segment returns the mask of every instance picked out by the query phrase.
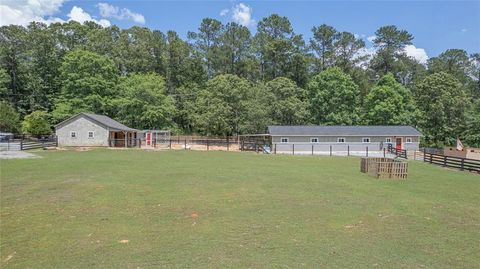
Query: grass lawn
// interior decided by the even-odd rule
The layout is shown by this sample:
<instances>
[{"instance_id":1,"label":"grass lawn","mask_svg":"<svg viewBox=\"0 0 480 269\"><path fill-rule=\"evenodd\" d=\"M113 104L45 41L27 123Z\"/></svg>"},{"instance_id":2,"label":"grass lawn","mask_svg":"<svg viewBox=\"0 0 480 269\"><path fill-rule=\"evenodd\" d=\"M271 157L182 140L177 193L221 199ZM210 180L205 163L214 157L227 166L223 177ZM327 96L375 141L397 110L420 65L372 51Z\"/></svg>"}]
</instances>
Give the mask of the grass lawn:
<instances>
[{"instance_id":1,"label":"grass lawn","mask_svg":"<svg viewBox=\"0 0 480 269\"><path fill-rule=\"evenodd\" d=\"M403 181L377 180L359 172L359 158L341 157L274 156L227 152L175 151L152 152L135 150L95 150L91 151L37 151L42 158L15 160L1 160L1 257L0 268L374 268L480 268L480 175L466 172L452 171L419 162L411 162L409 178Z\"/></svg>"}]
</instances>

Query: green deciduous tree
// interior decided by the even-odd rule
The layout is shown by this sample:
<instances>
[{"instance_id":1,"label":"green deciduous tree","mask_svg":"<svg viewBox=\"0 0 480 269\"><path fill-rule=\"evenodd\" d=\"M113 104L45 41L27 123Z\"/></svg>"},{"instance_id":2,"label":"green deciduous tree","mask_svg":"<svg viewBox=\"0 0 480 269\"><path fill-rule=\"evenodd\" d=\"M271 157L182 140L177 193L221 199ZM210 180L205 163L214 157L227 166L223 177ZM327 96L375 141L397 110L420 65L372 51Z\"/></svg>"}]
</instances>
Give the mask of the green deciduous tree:
<instances>
[{"instance_id":1,"label":"green deciduous tree","mask_svg":"<svg viewBox=\"0 0 480 269\"><path fill-rule=\"evenodd\" d=\"M394 76L390 73L388 73L383 77L381 78L368 94L365 99L364 106L364 114L363 119L366 124L377 125L410 125L415 123L415 118L418 113L413 102L413 97L410 91L395 80Z\"/></svg>"},{"instance_id":2,"label":"green deciduous tree","mask_svg":"<svg viewBox=\"0 0 480 269\"><path fill-rule=\"evenodd\" d=\"M56 107L53 116L54 122L60 121L80 111L87 111L104 114L108 114L109 101L113 98L118 80L118 72L113 61L107 57L91 52L77 49L72 51L65 55L60 70L61 95L56 102Z\"/></svg>"},{"instance_id":3,"label":"green deciduous tree","mask_svg":"<svg viewBox=\"0 0 480 269\"><path fill-rule=\"evenodd\" d=\"M27 36L27 32L25 28L17 25L13 25L9 26L4 26L0 27L0 62L1 66L7 73L9 77L8 90L5 94L8 99L17 111L18 111L23 115L29 112L30 108L30 93L27 86L28 82L27 51L28 45Z\"/></svg>"},{"instance_id":4,"label":"green deciduous tree","mask_svg":"<svg viewBox=\"0 0 480 269\"><path fill-rule=\"evenodd\" d=\"M480 100L476 100L476 101L473 105L471 110L467 115L467 122L466 127L467 127L463 136L463 137L467 138L465 142L469 145L473 147L480 147Z\"/></svg>"},{"instance_id":5,"label":"green deciduous tree","mask_svg":"<svg viewBox=\"0 0 480 269\"><path fill-rule=\"evenodd\" d=\"M4 101L0 101L0 131L5 132L9 132L16 133L19 131L20 123L20 116L15 110L9 103Z\"/></svg>"},{"instance_id":6,"label":"green deciduous tree","mask_svg":"<svg viewBox=\"0 0 480 269\"><path fill-rule=\"evenodd\" d=\"M463 133L465 125L465 112L468 111L470 103L465 90L457 79L451 75L443 72L428 75L418 86L415 94L418 107L421 112L421 119L419 126L423 132L425 141L429 145L441 146L447 144L453 144L456 138Z\"/></svg>"},{"instance_id":7,"label":"green deciduous tree","mask_svg":"<svg viewBox=\"0 0 480 269\"><path fill-rule=\"evenodd\" d=\"M205 89L201 91L197 103L197 123L199 130L203 133L211 135L227 135L238 134L240 130L242 114L246 113L244 101L248 99L251 86L248 81L235 75L228 74L226 75L220 75L207 82Z\"/></svg>"},{"instance_id":8,"label":"green deciduous tree","mask_svg":"<svg viewBox=\"0 0 480 269\"><path fill-rule=\"evenodd\" d=\"M166 87L164 78L153 73L147 74L132 74L122 80L118 88L120 97L114 101L115 118L129 126L139 129L167 129L173 127L173 119L175 112L175 108L173 98L166 95Z\"/></svg>"},{"instance_id":9,"label":"green deciduous tree","mask_svg":"<svg viewBox=\"0 0 480 269\"><path fill-rule=\"evenodd\" d=\"M25 116L25 117L22 123L22 131L24 134L37 135L44 135L51 134L52 131L48 120L48 113L44 111L35 111Z\"/></svg>"},{"instance_id":10,"label":"green deciduous tree","mask_svg":"<svg viewBox=\"0 0 480 269\"><path fill-rule=\"evenodd\" d=\"M270 92L273 98L271 101L263 104L267 110L269 106L271 111L270 114L271 120L273 124L282 125L297 125L306 123L308 119L308 104L305 100L306 98L306 94L305 90L297 86L294 81L284 77L280 77L266 83L267 92Z\"/></svg>"},{"instance_id":11,"label":"green deciduous tree","mask_svg":"<svg viewBox=\"0 0 480 269\"><path fill-rule=\"evenodd\" d=\"M314 76L308 85L308 90L310 98L310 109L314 124L341 125L348 125L357 124L360 119L358 110L359 98L359 91L358 87L354 82L351 77L338 68L329 68L318 75Z\"/></svg>"}]
</instances>

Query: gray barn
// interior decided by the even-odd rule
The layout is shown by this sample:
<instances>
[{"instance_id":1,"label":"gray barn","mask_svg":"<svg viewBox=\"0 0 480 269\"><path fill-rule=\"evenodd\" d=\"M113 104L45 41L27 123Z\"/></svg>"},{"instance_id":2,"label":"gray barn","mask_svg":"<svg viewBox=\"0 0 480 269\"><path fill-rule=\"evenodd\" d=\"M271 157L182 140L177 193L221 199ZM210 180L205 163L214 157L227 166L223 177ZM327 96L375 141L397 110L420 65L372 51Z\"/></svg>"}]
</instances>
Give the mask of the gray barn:
<instances>
[{"instance_id":1,"label":"gray barn","mask_svg":"<svg viewBox=\"0 0 480 269\"><path fill-rule=\"evenodd\" d=\"M309 151L314 147L316 151L329 151L331 146L336 151L353 151L363 151L367 148L372 151L381 151L390 144L397 149L418 150L421 133L413 127L409 126L268 126L268 132L272 140L272 146L279 152L285 151L286 152L292 151L293 146L296 152Z\"/></svg>"},{"instance_id":2,"label":"gray barn","mask_svg":"<svg viewBox=\"0 0 480 269\"><path fill-rule=\"evenodd\" d=\"M137 136L138 131L136 129L130 128L106 116L82 112L60 123L55 126L59 146L78 146L129 147L133 147L138 145Z\"/></svg>"}]
</instances>

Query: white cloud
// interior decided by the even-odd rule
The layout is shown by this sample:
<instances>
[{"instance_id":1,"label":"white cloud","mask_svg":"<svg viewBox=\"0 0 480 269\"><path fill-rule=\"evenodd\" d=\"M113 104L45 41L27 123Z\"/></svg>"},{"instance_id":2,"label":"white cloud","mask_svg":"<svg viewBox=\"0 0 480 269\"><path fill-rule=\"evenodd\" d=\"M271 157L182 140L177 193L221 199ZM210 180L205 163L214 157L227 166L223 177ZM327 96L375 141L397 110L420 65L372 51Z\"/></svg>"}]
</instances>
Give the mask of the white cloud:
<instances>
[{"instance_id":1,"label":"white cloud","mask_svg":"<svg viewBox=\"0 0 480 269\"><path fill-rule=\"evenodd\" d=\"M68 17L70 22L72 20L81 23L83 23L87 21L92 21L104 27L108 27L112 24L107 20L103 19L98 20L94 19L91 15L86 12L81 8L76 6L75 5L67 16Z\"/></svg>"},{"instance_id":2,"label":"white cloud","mask_svg":"<svg viewBox=\"0 0 480 269\"><path fill-rule=\"evenodd\" d=\"M0 26L13 24L26 26L33 21L48 23L57 22L63 22L62 19L52 16L60 11L60 8L66 0L0 0Z\"/></svg>"},{"instance_id":3,"label":"white cloud","mask_svg":"<svg viewBox=\"0 0 480 269\"><path fill-rule=\"evenodd\" d=\"M368 36L367 39L369 42L373 43L376 37L375 35L371 36Z\"/></svg>"},{"instance_id":4,"label":"white cloud","mask_svg":"<svg viewBox=\"0 0 480 269\"><path fill-rule=\"evenodd\" d=\"M224 9L220 11L220 16L225 16L229 13L229 9Z\"/></svg>"},{"instance_id":5,"label":"white cloud","mask_svg":"<svg viewBox=\"0 0 480 269\"><path fill-rule=\"evenodd\" d=\"M413 45L409 45L405 46L404 50L407 55L408 56L415 59L422 64L426 64L429 57L428 56L426 52L423 48L417 48Z\"/></svg>"},{"instance_id":6,"label":"white cloud","mask_svg":"<svg viewBox=\"0 0 480 269\"><path fill-rule=\"evenodd\" d=\"M234 6L232 10L232 17L233 21L239 24L247 27L255 25L255 21L252 17L252 12L253 12L252 8L245 4L241 3L238 3L240 4Z\"/></svg>"},{"instance_id":7,"label":"white cloud","mask_svg":"<svg viewBox=\"0 0 480 269\"><path fill-rule=\"evenodd\" d=\"M356 65L365 69L367 68L368 64L377 51L378 50L374 47L365 47L361 49L360 49L354 57L356 59L363 58Z\"/></svg>"},{"instance_id":8,"label":"white cloud","mask_svg":"<svg viewBox=\"0 0 480 269\"><path fill-rule=\"evenodd\" d=\"M107 3L100 3L97 5L100 11L100 15L104 18L114 18L120 20L130 20L136 22L136 23L145 24L145 19L143 15L139 13L134 12L127 8L120 8L116 6L111 5Z\"/></svg>"},{"instance_id":9,"label":"white cloud","mask_svg":"<svg viewBox=\"0 0 480 269\"><path fill-rule=\"evenodd\" d=\"M464 33L468 31L468 29L464 28L460 30L462 31L460 32Z\"/></svg>"}]
</instances>

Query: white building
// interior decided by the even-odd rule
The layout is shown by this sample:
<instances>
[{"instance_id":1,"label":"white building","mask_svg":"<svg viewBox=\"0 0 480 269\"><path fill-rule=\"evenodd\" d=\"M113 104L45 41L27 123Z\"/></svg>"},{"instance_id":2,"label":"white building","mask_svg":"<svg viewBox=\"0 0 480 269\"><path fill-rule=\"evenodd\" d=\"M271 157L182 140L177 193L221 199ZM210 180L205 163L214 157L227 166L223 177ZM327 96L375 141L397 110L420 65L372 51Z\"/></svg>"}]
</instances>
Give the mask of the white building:
<instances>
[{"instance_id":1,"label":"white building","mask_svg":"<svg viewBox=\"0 0 480 269\"><path fill-rule=\"evenodd\" d=\"M59 146L86 146L109 147L138 147L140 142L137 136L138 130L126 126L106 116L82 112L60 123L55 126Z\"/></svg>"}]
</instances>

